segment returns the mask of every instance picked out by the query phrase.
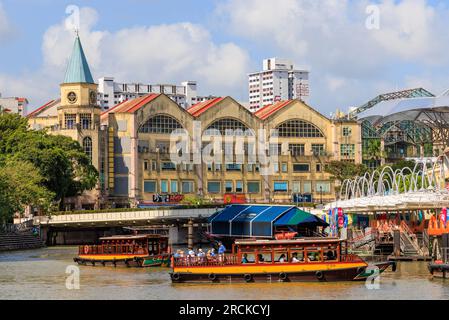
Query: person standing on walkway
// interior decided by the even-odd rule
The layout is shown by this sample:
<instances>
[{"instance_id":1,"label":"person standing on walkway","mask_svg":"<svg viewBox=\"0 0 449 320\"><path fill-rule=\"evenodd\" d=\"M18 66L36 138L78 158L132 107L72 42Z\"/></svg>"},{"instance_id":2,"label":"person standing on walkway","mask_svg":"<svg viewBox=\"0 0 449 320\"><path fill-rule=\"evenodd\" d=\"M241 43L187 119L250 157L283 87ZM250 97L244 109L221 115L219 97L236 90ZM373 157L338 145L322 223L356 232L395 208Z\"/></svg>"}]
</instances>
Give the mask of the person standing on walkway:
<instances>
[{"instance_id":1,"label":"person standing on walkway","mask_svg":"<svg viewBox=\"0 0 449 320\"><path fill-rule=\"evenodd\" d=\"M224 246L222 242L219 242L218 245L219 246L218 251L219 258L220 262L223 262L224 260L224 255L226 251L226 247Z\"/></svg>"}]
</instances>

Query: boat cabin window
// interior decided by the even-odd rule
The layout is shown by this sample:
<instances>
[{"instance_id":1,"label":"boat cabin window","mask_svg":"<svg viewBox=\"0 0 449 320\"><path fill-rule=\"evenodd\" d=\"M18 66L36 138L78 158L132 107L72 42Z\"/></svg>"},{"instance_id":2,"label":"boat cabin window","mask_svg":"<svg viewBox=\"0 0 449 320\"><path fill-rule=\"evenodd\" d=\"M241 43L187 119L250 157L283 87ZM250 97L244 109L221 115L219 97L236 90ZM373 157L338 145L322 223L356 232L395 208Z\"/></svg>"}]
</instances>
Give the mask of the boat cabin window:
<instances>
[{"instance_id":1,"label":"boat cabin window","mask_svg":"<svg viewBox=\"0 0 449 320\"><path fill-rule=\"evenodd\" d=\"M272 261L272 255L271 251L267 252L258 252L257 257L257 262L260 263L271 263Z\"/></svg>"},{"instance_id":2,"label":"boat cabin window","mask_svg":"<svg viewBox=\"0 0 449 320\"><path fill-rule=\"evenodd\" d=\"M252 264L256 262L256 254L255 256L254 252L242 252L241 259L241 263L244 264Z\"/></svg>"},{"instance_id":3,"label":"boat cabin window","mask_svg":"<svg viewBox=\"0 0 449 320\"><path fill-rule=\"evenodd\" d=\"M303 263L305 262L304 255L304 249L300 248L302 249L292 249L290 250L291 254L290 261L292 263Z\"/></svg>"},{"instance_id":4,"label":"boat cabin window","mask_svg":"<svg viewBox=\"0 0 449 320\"><path fill-rule=\"evenodd\" d=\"M274 261L277 263L285 263L289 262L288 258L288 254L287 251L276 251L274 255Z\"/></svg>"},{"instance_id":5,"label":"boat cabin window","mask_svg":"<svg viewBox=\"0 0 449 320\"><path fill-rule=\"evenodd\" d=\"M338 259L337 250L338 250L337 246L330 246L323 248L324 256L324 260L327 261L337 261Z\"/></svg>"},{"instance_id":6,"label":"boat cabin window","mask_svg":"<svg viewBox=\"0 0 449 320\"><path fill-rule=\"evenodd\" d=\"M306 248L306 254L307 262L315 263L316 262L322 262L323 260L322 251L320 247L309 247L311 248Z\"/></svg>"}]
</instances>

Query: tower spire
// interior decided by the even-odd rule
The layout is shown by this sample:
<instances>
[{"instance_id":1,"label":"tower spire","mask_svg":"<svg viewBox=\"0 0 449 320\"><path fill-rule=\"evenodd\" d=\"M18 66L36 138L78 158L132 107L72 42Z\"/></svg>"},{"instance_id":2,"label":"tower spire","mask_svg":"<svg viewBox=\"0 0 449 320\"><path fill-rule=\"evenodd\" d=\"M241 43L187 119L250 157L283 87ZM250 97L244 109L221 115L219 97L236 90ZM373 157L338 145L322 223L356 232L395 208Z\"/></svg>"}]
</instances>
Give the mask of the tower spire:
<instances>
[{"instance_id":1,"label":"tower spire","mask_svg":"<svg viewBox=\"0 0 449 320\"><path fill-rule=\"evenodd\" d=\"M92 76L82 45L79 37L79 33L78 29L75 29L76 36L74 45L65 76L64 83L95 83Z\"/></svg>"}]
</instances>

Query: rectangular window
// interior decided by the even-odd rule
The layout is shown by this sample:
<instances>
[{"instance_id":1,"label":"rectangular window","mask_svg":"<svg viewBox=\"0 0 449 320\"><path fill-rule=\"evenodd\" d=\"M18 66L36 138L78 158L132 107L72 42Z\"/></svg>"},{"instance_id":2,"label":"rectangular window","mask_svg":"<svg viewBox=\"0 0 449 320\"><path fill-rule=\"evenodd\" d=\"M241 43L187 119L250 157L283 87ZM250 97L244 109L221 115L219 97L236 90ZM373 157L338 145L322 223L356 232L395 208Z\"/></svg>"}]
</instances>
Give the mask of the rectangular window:
<instances>
[{"instance_id":1,"label":"rectangular window","mask_svg":"<svg viewBox=\"0 0 449 320\"><path fill-rule=\"evenodd\" d=\"M228 192L233 192L233 182L231 181L226 181L225 184L225 192L230 193Z\"/></svg>"},{"instance_id":2,"label":"rectangular window","mask_svg":"<svg viewBox=\"0 0 449 320\"><path fill-rule=\"evenodd\" d=\"M221 164L215 164L215 171L218 172L222 170L222 168Z\"/></svg>"},{"instance_id":3,"label":"rectangular window","mask_svg":"<svg viewBox=\"0 0 449 320\"><path fill-rule=\"evenodd\" d=\"M251 182L247 182L247 192L250 193L260 193L260 182L258 181L253 181Z\"/></svg>"},{"instance_id":4,"label":"rectangular window","mask_svg":"<svg viewBox=\"0 0 449 320\"><path fill-rule=\"evenodd\" d=\"M279 163L273 163L273 167L274 173L279 173Z\"/></svg>"},{"instance_id":5,"label":"rectangular window","mask_svg":"<svg viewBox=\"0 0 449 320\"><path fill-rule=\"evenodd\" d=\"M269 147L269 155L281 155L282 151L282 144L270 144Z\"/></svg>"},{"instance_id":6,"label":"rectangular window","mask_svg":"<svg viewBox=\"0 0 449 320\"><path fill-rule=\"evenodd\" d=\"M176 164L171 162L162 162L161 165L161 170L170 171L175 171L176 169Z\"/></svg>"},{"instance_id":7,"label":"rectangular window","mask_svg":"<svg viewBox=\"0 0 449 320\"><path fill-rule=\"evenodd\" d=\"M316 164L316 172L322 172L322 165L320 164Z\"/></svg>"},{"instance_id":8,"label":"rectangular window","mask_svg":"<svg viewBox=\"0 0 449 320\"><path fill-rule=\"evenodd\" d=\"M316 182L316 192L330 193L331 191L331 186L330 182L329 182L323 181L325 182Z\"/></svg>"},{"instance_id":9,"label":"rectangular window","mask_svg":"<svg viewBox=\"0 0 449 320\"><path fill-rule=\"evenodd\" d=\"M286 181L277 181L279 182L274 182L274 192L287 192L288 190L288 182Z\"/></svg>"},{"instance_id":10,"label":"rectangular window","mask_svg":"<svg viewBox=\"0 0 449 320\"><path fill-rule=\"evenodd\" d=\"M161 180L161 193L168 193L168 181L166 180Z\"/></svg>"},{"instance_id":11,"label":"rectangular window","mask_svg":"<svg viewBox=\"0 0 449 320\"><path fill-rule=\"evenodd\" d=\"M293 181L292 189L293 193L301 193L300 185L301 187L301 185L300 181Z\"/></svg>"},{"instance_id":12,"label":"rectangular window","mask_svg":"<svg viewBox=\"0 0 449 320\"><path fill-rule=\"evenodd\" d=\"M91 129L91 125L92 121L91 118L91 114L80 114L80 121L82 129L86 129L85 130Z\"/></svg>"},{"instance_id":13,"label":"rectangular window","mask_svg":"<svg viewBox=\"0 0 449 320\"><path fill-rule=\"evenodd\" d=\"M152 171L157 171L157 162L156 161L152 161Z\"/></svg>"},{"instance_id":14,"label":"rectangular window","mask_svg":"<svg viewBox=\"0 0 449 320\"><path fill-rule=\"evenodd\" d=\"M252 173L254 169L254 165L252 164L248 164L247 167L247 172Z\"/></svg>"},{"instance_id":15,"label":"rectangular window","mask_svg":"<svg viewBox=\"0 0 449 320\"><path fill-rule=\"evenodd\" d=\"M73 129L75 128L76 120L76 114L65 114L65 128L68 129Z\"/></svg>"},{"instance_id":16,"label":"rectangular window","mask_svg":"<svg viewBox=\"0 0 449 320\"><path fill-rule=\"evenodd\" d=\"M308 164L293 164L293 171L296 172L310 172L310 165Z\"/></svg>"},{"instance_id":17,"label":"rectangular window","mask_svg":"<svg viewBox=\"0 0 449 320\"><path fill-rule=\"evenodd\" d=\"M348 137L351 136L352 132L351 128L347 127L343 127L343 135L344 137Z\"/></svg>"},{"instance_id":18,"label":"rectangular window","mask_svg":"<svg viewBox=\"0 0 449 320\"><path fill-rule=\"evenodd\" d=\"M182 193L186 194L189 193L193 193L194 191L194 186L193 181L183 181L182 184Z\"/></svg>"},{"instance_id":19,"label":"rectangular window","mask_svg":"<svg viewBox=\"0 0 449 320\"><path fill-rule=\"evenodd\" d=\"M241 171L242 165L240 164L226 164L226 171Z\"/></svg>"},{"instance_id":20,"label":"rectangular window","mask_svg":"<svg viewBox=\"0 0 449 320\"><path fill-rule=\"evenodd\" d=\"M243 193L243 182L241 181L236 181L236 192L239 193Z\"/></svg>"},{"instance_id":21,"label":"rectangular window","mask_svg":"<svg viewBox=\"0 0 449 320\"><path fill-rule=\"evenodd\" d=\"M153 193L157 192L156 187L156 181L150 180L152 181L147 180L145 181L144 182L144 192L149 193Z\"/></svg>"},{"instance_id":22,"label":"rectangular window","mask_svg":"<svg viewBox=\"0 0 449 320\"><path fill-rule=\"evenodd\" d=\"M178 187L178 181L176 180L171 180L170 183L170 192L173 193L177 193L179 192Z\"/></svg>"},{"instance_id":23,"label":"rectangular window","mask_svg":"<svg viewBox=\"0 0 449 320\"><path fill-rule=\"evenodd\" d=\"M208 192L211 193L220 193L220 182L214 181L209 181L208 184Z\"/></svg>"},{"instance_id":24,"label":"rectangular window","mask_svg":"<svg viewBox=\"0 0 449 320\"><path fill-rule=\"evenodd\" d=\"M316 156L323 156L325 152L324 149L324 145L322 144L312 144L312 154Z\"/></svg>"},{"instance_id":25,"label":"rectangular window","mask_svg":"<svg viewBox=\"0 0 449 320\"><path fill-rule=\"evenodd\" d=\"M207 169L210 173L211 172L213 168L212 169L212 164L210 163L208 164L207 165Z\"/></svg>"},{"instance_id":26,"label":"rectangular window","mask_svg":"<svg viewBox=\"0 0 449 320\"><path fill-rule=\"evenodd\" d=\"M303 193L312 193L312 186L310 181L307 181L303 182Z\"/></svg>"},{"instance_id":27,"label":"rectangular window","mask_svg":"<svg viewBox=\"0 0 449 320\"><path fill-rule=\"evenodd\" d=\"M148 169L148 162L146 161L144 161L144 170L147 171Z\"/></svg>"},{"instance_id":28,"label":"rectangular window","mask_svg":"<svg viewBox=\"0 0 449 320\"><path fill-rule=\"evenodd\" d=\"M341 144L341 156L344 157L354 157L355 155L355 145L353 144Z\"/></svg>"},{"instance_id":29,"label":"rectangular window","mask_svg":"<svg viewBox=\"0 0 449 320\"><path fill-rule=\"evenodd\" d=\"M282 163L281 168L282 172L284 173L288 172L288 164L286 163Z\"/></svg>"},{"instance_id":30,"label":"rectangular window","mask_svg":"<svg viewBox=\"0 0 449 320\"><path fill-rule=\"evenodd\" d=\"M304 156L305 154L305 145L303 144L289 144L289 150L292 156Z\"/></svg>"}]
</instances>

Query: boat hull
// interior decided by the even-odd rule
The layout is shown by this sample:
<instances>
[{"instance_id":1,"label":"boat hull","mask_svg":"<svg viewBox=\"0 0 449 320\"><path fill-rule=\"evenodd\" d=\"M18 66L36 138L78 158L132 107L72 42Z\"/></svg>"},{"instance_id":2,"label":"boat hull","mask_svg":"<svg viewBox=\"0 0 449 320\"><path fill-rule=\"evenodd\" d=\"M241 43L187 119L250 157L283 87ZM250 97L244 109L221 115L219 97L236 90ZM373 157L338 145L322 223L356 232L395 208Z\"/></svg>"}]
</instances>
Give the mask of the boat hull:
<instances>
[{"instance_id":1,"label":"boat hull","mask_svg":"<svg viewBox=\"0 0 449 320\"><path fill-rule=\"evenodd\" d=\"M365 263L350 263L320 264L304 266L297 266L293 264L286 266L274 266L261 268L245 266L235 267L222 267L206 268L202 267L178 268L174 268L170 275L173 283L242 283L261 282L265 283L270 282L327 282L350 281L363 281L374 275L383 273L388 267L393 266L393 272L396 268L395 262L384 262L374 264L369 266Z\"/></svg>"},{"instance_id":2,"label":"boat hull","mask_svg":"<svg viewBox=\"0 0 449 320\"><path fill-rule=\"evenodd\" d=\"M445 263L429 263L428 266L429 271L432 276L433 277L437 278L441 278L445 279L449 278L449 264Z\"/></svg>"},{"instance_id":3,"label":"boat hull","mask_svg":"<svg viewBox=\"0 0 449 320\"><path fill-rule=\"evenodd\" d=\"M129 267L170 267L170 255L159 255L155 256L141 255L80 255L73 260L80 265L99 266Z\"/></svg>"}]
</instances>

